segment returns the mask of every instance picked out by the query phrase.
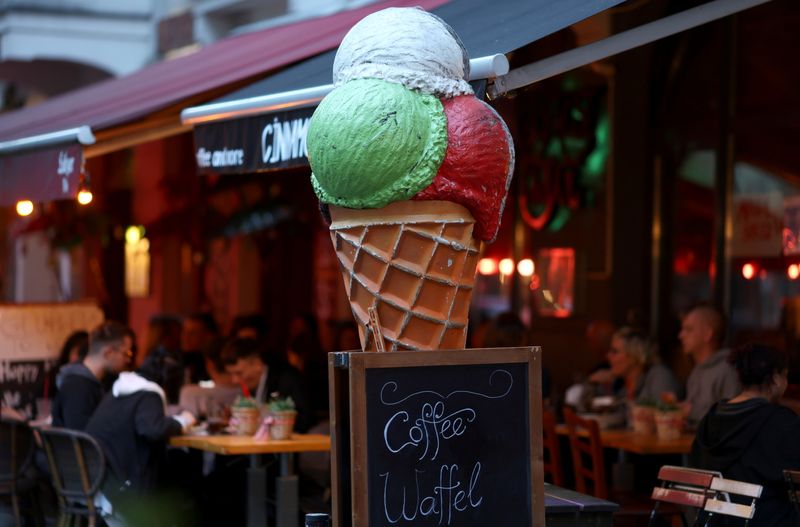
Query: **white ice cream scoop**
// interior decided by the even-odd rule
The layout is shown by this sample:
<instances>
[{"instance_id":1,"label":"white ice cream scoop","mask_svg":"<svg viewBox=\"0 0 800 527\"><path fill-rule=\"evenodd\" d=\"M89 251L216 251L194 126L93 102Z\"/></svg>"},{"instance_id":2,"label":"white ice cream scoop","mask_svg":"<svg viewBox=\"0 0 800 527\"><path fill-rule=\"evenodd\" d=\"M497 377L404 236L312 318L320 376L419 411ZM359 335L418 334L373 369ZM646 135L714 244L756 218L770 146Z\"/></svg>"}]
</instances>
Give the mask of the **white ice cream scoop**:
<instances>
[{"instance_id":1,"label":"white ice cream scoop","mask_svg":"<svg viewBox=\"0 0 800 527\"><path fill-rule=\"evenodd\" d=\"M472 94L472 89L466 80L469 75L469 58L462 42L453 30L440 18L419 8L388 8L369 15L356 24L345 36L336 54L333 70L334 85L338 86L351 80L363 78L375 78L392 82L439 97L453 97L457 95Z\"/></svg>"}]
</instances>

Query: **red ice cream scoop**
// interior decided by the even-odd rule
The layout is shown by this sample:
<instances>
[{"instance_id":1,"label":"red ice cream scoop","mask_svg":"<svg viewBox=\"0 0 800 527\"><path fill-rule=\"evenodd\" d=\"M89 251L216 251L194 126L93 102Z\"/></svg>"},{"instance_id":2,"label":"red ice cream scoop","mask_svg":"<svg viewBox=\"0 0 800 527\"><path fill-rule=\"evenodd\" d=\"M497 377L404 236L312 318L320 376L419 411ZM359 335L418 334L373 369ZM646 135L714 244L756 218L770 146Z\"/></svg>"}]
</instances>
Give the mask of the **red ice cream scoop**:
<instances>
[{"instance_id":1,"label":"red ice cream scoop","mask_svg":"<svg viewBox=\"0 0 800 527\"><path fill-rule=\"evenodd\" d=\"M489 105L473 96L466 95L442 100L447 122L448 142L444 159L432 183L412 198L416 200L446 200L465 206L476 220L474 235L478 240L491 241L496 237L500 222L514 167L514 155L513 142L507 127L501 117Z\"/></svg>"}]
</instances>

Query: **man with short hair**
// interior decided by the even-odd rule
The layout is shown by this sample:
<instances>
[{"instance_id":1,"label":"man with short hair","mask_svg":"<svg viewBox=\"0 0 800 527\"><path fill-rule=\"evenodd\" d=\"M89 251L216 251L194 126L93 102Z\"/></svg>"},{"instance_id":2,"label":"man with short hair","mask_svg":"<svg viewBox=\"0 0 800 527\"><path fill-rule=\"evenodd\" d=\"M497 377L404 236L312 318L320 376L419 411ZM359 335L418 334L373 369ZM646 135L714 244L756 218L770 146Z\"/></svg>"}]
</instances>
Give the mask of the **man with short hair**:
<instances>
[{"instance_id":1,"label":"man with short hair","mask_svg":"<svg viewBox=\"0 0 800 527\"><path fill-rule=\"evenodd\" d=\"M696 426L714 404L720 400L734 397L740 390L738 377L735 370L727 361L729 349L721 349L724 330L724 320L722 314L711 305L697 305L684 316L679 336L684 353L692 357L695 365L689 376L687 383L687 397L682 407L691 428Z\"/></svg>"},{"instance_id":2,"label":"man with short hair","mask_svg":"<svg viewBox=\"0 0 800 527\"><path fill-rule=\"evenodd\" d=\"M248 390L258 402L267 402L272 396L291 397L295 404L297 412L295 427L296 432L305 432L314 424L314 420L300 373L294 368L283 361L273 360L265 363L260 345L255 339L247 338L234 338L225 345L222 354L222 360L228 373L232 376L232 380Z\"/></svg>"},{"instance_id":3,"label":"man with short hair","mask_svg":"<svg viewBox=\"0 0 800 527\"><path fill-rule=\"evenodd\" d=\"M52 405L53 426L79 430L84 430L92 414L102 399L104 392L102 382L107 376L120 373L130 365L133 355L132 349L133 343L131 330L118 322L108 321L93 329L89 336L89 348L86 357L80 362L65 365L60 371L56 379L58 390Z\"/></svg>"}]
</instances>

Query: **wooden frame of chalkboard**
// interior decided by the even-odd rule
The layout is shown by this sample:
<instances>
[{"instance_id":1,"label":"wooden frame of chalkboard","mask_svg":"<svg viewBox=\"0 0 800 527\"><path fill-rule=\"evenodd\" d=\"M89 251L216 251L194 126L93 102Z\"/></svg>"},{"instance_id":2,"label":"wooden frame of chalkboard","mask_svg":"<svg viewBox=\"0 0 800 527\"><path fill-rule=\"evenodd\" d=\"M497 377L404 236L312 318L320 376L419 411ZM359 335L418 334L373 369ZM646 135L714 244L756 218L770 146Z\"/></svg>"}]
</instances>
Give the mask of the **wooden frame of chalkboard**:
<instances>
[{"instance_id":1,"label":"wooden frame of chalkboard","mask_svg":"<svg viewBox=\"0 0 800 527\"><path fill-rule=\"evenodd\" d=\"M537 347L410 352L342 352L329 354L329 370L332 449L332 492L334 527L362 527L382 525L508 525L521 526L544 526L544 500L541 411L541 349Z\"/></svg>"}]
</instances>

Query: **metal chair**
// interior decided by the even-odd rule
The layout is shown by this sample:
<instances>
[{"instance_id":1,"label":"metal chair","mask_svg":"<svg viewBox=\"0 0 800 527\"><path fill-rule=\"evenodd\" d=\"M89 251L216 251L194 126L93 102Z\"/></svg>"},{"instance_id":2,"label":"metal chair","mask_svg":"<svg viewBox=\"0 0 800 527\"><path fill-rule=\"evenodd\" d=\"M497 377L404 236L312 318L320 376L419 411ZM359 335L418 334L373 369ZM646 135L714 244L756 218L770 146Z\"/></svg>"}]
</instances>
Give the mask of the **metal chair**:
<instances>
[{"instance_id":1,"label":"metal chair","mask_svg":"<svg viewBox=\"0 0 800 527\"><path fill-rule=\"evenodd\" d=\"M800 524L800 471L792 470L788 470L783 471L785 481L787 482L789 499L794 508L797 520Z\"/></svg>"},{"instance_id":2,"label":"metal chair","mask_svg":"<svg viewBox=\"0 0 800 527\"><path fill-rule=\"evenodd\" d=\"M83 432L59 428L41 428L38 429L49 464L53 486L57 494L59 503L59 525L69 525L78 518L86 518L90 527L96 526L99 513L94 501L106 474L106 461L102 449L95 439Z\"/></svg>"},{"instance_id":3,"label":"metal chair","mask_svg":"<svg viewBox=\"0 0 800 527\"><path fill-rule=\"evenodd\" d=\"M543 410L542 414L543 428L543 449L546 455L546 459L543 464L545 475L549 475L551 482L557 486L563 487L564 483L564 477L559 444L559 438L556 431L556 418L552 411Z\"/></svg>"},{"instance_id":4,"label":"metal chair","mask_svg":"<svg viewBox=\"0 0 800 527\"><path fill-rule=\"evenodd\" d=\"M32 492L35 486L35 480L24 477L25 472L29 469L32 463L36 445L32 430L25 422L8 419L0 419L0 495L10 496L15 525L19 527L23 524L20 506L20 496L29 492L32 499L36 498ZM33 507L35 515L38 510L34 502ZM36 516L37 523L40 523L40 517Z\"/></svg>"},{"instance_id":5,"label":"metal chair","mask_svg":"<svg viewBox=\"0 0 800 527\"><path fill-rule=\"evenodd\" d=\"M659 471L658 478L660 485L655 487L652 492L651 497L655 502L650 517L649 526L653 525L658 512L659 505L665 503L697 509L692 525L696 525L700 512L705 507L706 501L714 495L710 490L712 480L716 477L722 477L719 472L665 465ZM685 520L681 514L681 523L685 524Z\"/></svg>"},{"instance_id":6,"label":"metal chair","mask_svg":"<svg viewBox=\"0 0 800 527\"><path fill-rule=\"evenodd\" d=\"M706 501L704 511L708 514L704 526L708 527L714 515L730 516L745 519L745 527L755 513L757 500L761 495L763 489L761 485L723 478L715 477L711 481L710 490L714 492L714 496ZM731 496L742 498L751 503L745 504L731 501Z\"/></svg>"}]
</instances>

